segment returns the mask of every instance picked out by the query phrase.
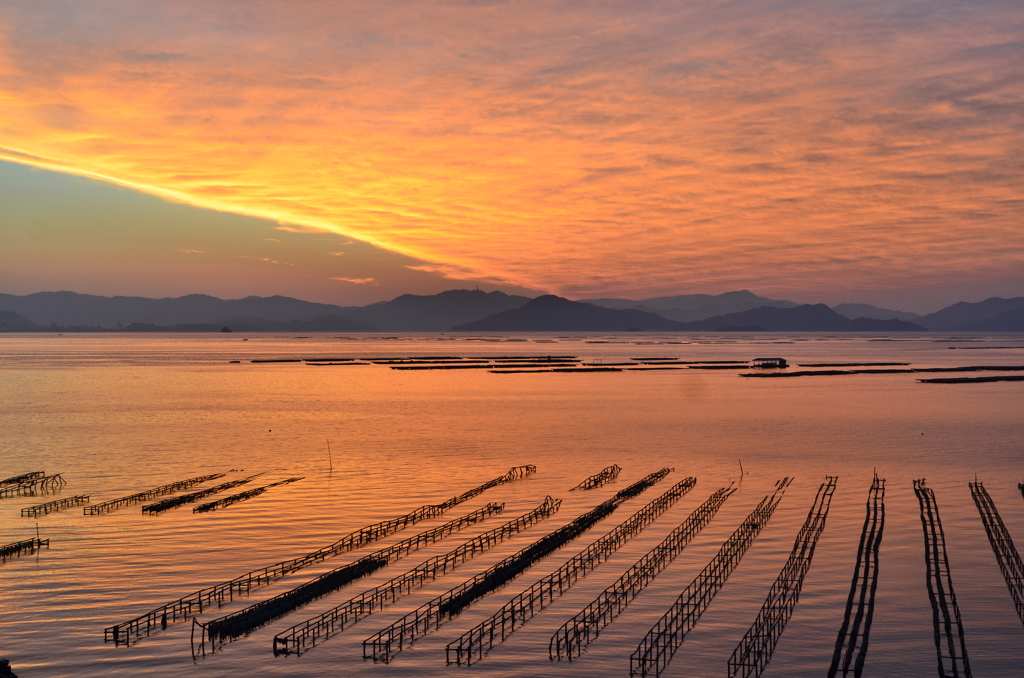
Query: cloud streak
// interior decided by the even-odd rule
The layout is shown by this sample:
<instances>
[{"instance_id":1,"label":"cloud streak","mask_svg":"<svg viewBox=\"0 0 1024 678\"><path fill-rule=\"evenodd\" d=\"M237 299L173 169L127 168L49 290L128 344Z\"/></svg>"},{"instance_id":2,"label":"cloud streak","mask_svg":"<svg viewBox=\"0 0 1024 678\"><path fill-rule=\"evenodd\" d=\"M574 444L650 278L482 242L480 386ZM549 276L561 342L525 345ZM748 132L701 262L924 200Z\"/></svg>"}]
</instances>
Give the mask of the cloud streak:
<instances>
[{"instance_id":1,"label":"cloud streak","mask_svg":"<svg viewBox=\"0 0 1024 678\"><path fill-rule=\"evenodd\" d=\"M329 229L461 273L581 296L628 288L649 292L736 287L806 290L808 282L858 289L1022 274L1024 230L1020 228L1024 159L1024 8L1014 2L882 2L504 3L482 4L251 3L243 13L235 3L174 1L141 8L133 2L11 3L0 23L0 157L102 177L197 205L274 219L286 230Z\"/></svg>"}]
</instances>

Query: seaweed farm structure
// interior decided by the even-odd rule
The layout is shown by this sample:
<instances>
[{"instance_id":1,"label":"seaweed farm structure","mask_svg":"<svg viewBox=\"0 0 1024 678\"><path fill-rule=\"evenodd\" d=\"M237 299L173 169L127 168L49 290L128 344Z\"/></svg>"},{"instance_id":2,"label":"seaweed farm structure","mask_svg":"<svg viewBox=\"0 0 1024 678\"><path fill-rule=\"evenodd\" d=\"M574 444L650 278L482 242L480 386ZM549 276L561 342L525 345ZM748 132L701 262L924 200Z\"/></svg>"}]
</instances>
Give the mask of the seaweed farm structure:
<instances>
[{"instance_id":1,"label":"seaweed farm structure","mask_svg":"<svg viewBox=\"0 0 1024 678\"><path fill-rule=\"evenodd\" d=\"M9 485L18 485L23 483L40 479L46 476L45 471L34 471L0 480L0 488Z\"/></svg>"},{"instance_id":2,"label":"seaweed farm structure","mask_svg":"<svg viewBox=\"0 0 1024 678\"><path fill-rule=\"evenodd\" d=\"M198 484L223 477L225 473L216 473L192 478L168 484L116 499L85 507L82 512L86 515L100 515L115 511L126 506L142 502L152 498L169 494L191 487Z\"/></svg>"},{"instance_id":3,"label":"seaweed farm structure","mask_svg":"<svg viewBox=\"0 0 1024 678\"><path fill-rule=\"evenodd\" d=\"M932 612L939 675L944 677L967 678L972 677L960 613L953 587L946 550L944 533L933 491L925 485L925 478L914 480L914 490L919 502L924 539L927 574L927 586Z\"/></svg>"},{"instance_id":4,"label":"seaweed farm structure","mask_svg":"<svg viewBox=\"0 0 1024 678\"><path fill-rule=\"evenodd\" d=\"M804 579L811 565L817 542L824 529L837 479L829 475L824 483L820 486L814 502L802 527L798 534L789 558L773 585L753 624L743 637L727 663L729 677L739 676L759 678L769 662L799 599Z\"/></svg>"},{"instance_id":5,"label":"seaweed farm structure","mask_svg":"<svg viewBox=\"0 0 1024 678\"><path fill-rule=\"evenodd\" d=\"M441 515L467 495L476 496L477 490L525 477L536 471L535 466L513 468L505 474L446 502L436 505L425 505L397 518L378 522L353 531L329 545L301 556L248 572L235 578L200 590L160 606L128 621L104 628L104 641L128 645L132 640L147 636L172 624L190 619L212 605L220 606L238 596L248 596L253 589L265 586L286 575L345 552L363 547L423 520Z\"/></svg>"},{"instance_id":6,"label":"seaweed farm structure","mask_svg":"<svg viewBox=\"0 0 1024 678\"><path fill-rule=\"evenodd\" d=\"M569 491L580 490L587 490L594 489L614 480L617 478L622 469L616 464L607 467L595 475L590 476Z\"/></svg>"},{"instance_id":7,"label":"seaweed farm structure","mask_svg":"<svg viewBox=\"0 0 1024 678\"><path fill-rule=\"evenodd\" d=\"M537 562L579 536L616 510L623 502L638 495L665 477L673 469L663 468L626 488L588 512L456 587L437 597L363 642L363 656L377 663L389 663L393 656L418 637L441 625L443 621L457 615L474 601L509 582Z\"/></svg>"},{"instance_id":8,"label":"seaweed farm structure","mask_svg":"<svg viewBox=\"0 0 1024 678\"><path fill-rule=\"evenodd\" d=\"M9 559L31 554L44 547L49 549L49 539L41 539L37 537L29 539L0 546L0 563L5 562Z\"/></svg>"},{"instance_id":9,"label":"seaweed farm structure","mask_svg":"<svg viewBox=\"0 0 1024 678\"><path fill-rule=\"evenodd\" d=\"M36 517L59 511L64 508L79 506L90 503L90 496L86 495L79 495L71 497L65 498L24 508L20 510L21 517Z\"/></svg>"},{"instance_id":10,"label":"seaweed farm structure","mask_svg":"<svg viewBox=\"0 0 1024 678\"><path fill-rule=\"evenodd\" d=\"M504 504L490 503L480 509L365 556L353 562L337 568L281 594L255 604L236 612L203 624L193 619L193 627L201 627L200 648L205 649L205 641L209 640L213 649L218 641L236 638L263 626L317 599L327 595L358 579L386 566L412 552L503 511Z\"/></svg>"},{"instance_id":11,"label":"seaweed farm structure","mask_svg":"<svg viewBox=\"0 0 1024 678\"><path fill-rule=\"evenodd\" d=\"M670 608L647 633L630 658L630 676L660 675L670 662L676 651L738 565L749 547L767 524L792 481L789 476L778 481L772 494L765 496L723 545L715 556L684 590Z\"/></svg>"},{"instance_id":12,"label":"seaweed farm structure","mask_svg":"<svg viewBox=\"0 0 1024 678\"><path fill-rule=\"evenodd\" d=\"M294 626L275 636L273 643L274 654L297 654L342 631L349 625L393 603L404 593L410 593L415 588L452 570L462 563L502 542L509 537L554 514L560 508L561 500L554 500L549 496L537 507L523 515L467 541L445 554L428 559L405 573L354 597L320 615Z\"/></svg>"},{"instance_id":13,"label":"seaweed farm structure","mask_svg":"<svg viewBox=\"0 0 1024 678\"><path fill-rule=\"evenodd\" d=\"M58 491L67 484L61 474L47 475L42 472L34 472L5 480L0 485L0 498L5 498L21 496L34 496Z\"/></svg>"},{"instance_id":14,"label":"seaweed farm structure","mask_svg":"<svg viewBox=\"0 0 1024 678\"><path fill-rule=\"evenodd\" d=\"M476 496L493 487L519 480L529 477L537 472L537 467L534 465L523 465L510 468L506 473L485 483L478 486L439 505L444 509L450 508L466 501Z\"/></svg>"},{"instance_id":15,"label":"seaweed farm structure","mask_svg":"<svg viewBox=\"0 0 1024 678\"><path fill-rule=\"evenodd\" d=\"M581 655L589 644L598 637L602 629L609 625L675 558L711 520L735 489L730 485L715 492L664 539L641 558L611 585L604 589L591 603L561 626L552 636L549 642L549 658L553 660L572 659Z\"/></svg>"},{"instance_id":16,"label":"seaweed farm structure","mask_svg":"<svg viewBox=\"0 0 1024 678\"><path fill-rule=\"evenodd\" d=\"M291 477L282 480L236 494L192 508L194 513L201 513L208 512L222 508L253 498L262 494L271 488L296 482L304 479L304 477Z\"/></svg>"},{"instance_id":17,"label":"seaweed farm structure","mask_svg":"<svg viewBox=\"0 0 1024 678\"><path fill-rule=\"evenodd\" d=\"M875 474L868 495L865 520L860 539L855 567L842 624L838 633L832 661L827 678L836 678L840 673L846 678L852 674L856 678L861 678L867 653L874 610L878 578L879 554L885 523L885 508L884 504L885 482Z\"/></svg>"},{"instance_id":18,"label":"seaweed farm structure","mask_svg":"<svg viewBox=\"0 0 1024 678\"><path fill-rule=\"evenodd\" d=\"M248 477L231 481L198 491L168 498L142 507L142 513L156 514L187 503L192 503L204 498L241 485L249 483L255 478L262 474L256 474Z\"/></svg>"},{"instance_id":19,"label":"seaweed farm structure","mask_svg":"<svg viewBox=\"0 0 1024 678\"><path fill-rule=\"evenodd\" d=\"M973 498L982 520L991 546L1012 598L1019 618L1024 624L1024 564L1000 515L991 497L981 482L969 483Z\"/></svg>"},{"instance_id":20,"label":"seaweed farm structure","mask_svg":"<svg viewBox=\"0 0 1024 678\"><path fill-rule=\"evenodd\" d=\"M542 578L524 591L514 597L489 618L467 632L446 647L446 663L468 664L481 659L497 643L502 642L520 626L539 613L578 581L605 561L625 543L644 529L690 491L696 485L696 478L688 477L677 483L659 497L642 508L626 521L573 557L554 572Z\"/></svg>"}]
</instances>

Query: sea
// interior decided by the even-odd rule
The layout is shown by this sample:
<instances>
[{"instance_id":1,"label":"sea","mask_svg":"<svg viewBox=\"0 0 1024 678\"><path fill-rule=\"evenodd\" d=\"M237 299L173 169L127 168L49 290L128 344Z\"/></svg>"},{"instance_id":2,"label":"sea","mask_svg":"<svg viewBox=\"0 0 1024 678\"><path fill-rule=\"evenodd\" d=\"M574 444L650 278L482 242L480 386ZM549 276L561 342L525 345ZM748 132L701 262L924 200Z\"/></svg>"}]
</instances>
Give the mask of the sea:
<instances>
[{"instance_id":1,"label":"sea","mask_svg":"<svg viewBox=\"0 0 1024 678\"><path fill-rule=\"evenodd\" d=\"M939 674L921 507L913 483L921 478L933 492L972 675L994 678L1024 676L1024 628L967 483L983 482L1011 538L1024 545L1024 382L929 384L921 378L1013 374L999 371L944 374L899 371L757 379L747 360L784 357L789 371L835 369L800 365L900 362L911 368L1024 365L1024 336L964 334L661 334L646 332L615 334L30 334L0 334L0 479L34 471L60 475L67 484L54 493L0 498L0 545L39 537L49 546L0 563L0 652L20 677L453 676L463 673L492 677L627 676L638 644L780 479L793 479L773 514L677 649L661 676L729 676L728 660L753 624L786 563L821 485L834 476L835 490L791 613L766 660L762 675L795 678L827 675L847 606L874 476L885 480L884 523L863 676L927 677ZM441 594L578 518L631 484L665 467L666 477L453 618L442 620L384 664L364 658L363 641ZM285 576L126 644L105 639L105 630L208 586L323 548L360 528L445 501L524 464L537 467L528 477L489 488L446 512ZM446 665L446 647L529 586L555 571L678 482L695 477L693 489L471 665ZM548 496L561 501L559 510L300 654L274 656L274 636L534 508ZM197 646L203 624L272 597L379 550L491 503L504 504L502 512L434 542L234 640ZM736 489L710 521L573 661L549 657L551 635L678 527L720 487ZM210 497L205 502L288 478L302 478L216 510L196 514L194 502L151 516L137 502L108 513L85 516L82 505L35 517L22 517L22 508L84 494L94 504L212 473L225 475L167 497L258 474L249 483ZM671 358L672 369L496 372L489 369L395 369L394 359L455 360L551 356L612 368ZM571 488L612 464L622 468L616 480L586 491ZM698 369L700 361L743 361L720 369Z\"/></svg>"}]
</instances>

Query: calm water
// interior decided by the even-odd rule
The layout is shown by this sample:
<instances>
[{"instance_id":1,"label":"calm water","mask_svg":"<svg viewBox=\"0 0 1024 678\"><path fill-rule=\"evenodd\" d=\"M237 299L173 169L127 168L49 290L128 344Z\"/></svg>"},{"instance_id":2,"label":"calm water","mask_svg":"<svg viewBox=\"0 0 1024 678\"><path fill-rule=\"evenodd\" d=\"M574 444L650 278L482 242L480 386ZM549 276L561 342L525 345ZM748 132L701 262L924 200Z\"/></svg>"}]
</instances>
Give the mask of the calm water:
<instances>
[{"instance_id":1,"label":"calm water","mask_svg":"<svg viewBox=\"0 0 1024 678\"><path fill-rule=\"evenodd\" d=\"M444 666L444 646L682 478L698 477L692 492L470 671L487 676L625 676L638 641L779 477L797 477L774 516L676 655L665 676L725 676L727 658L754 619L826 474L839 475L837 492L797 607L765 676L824 676L845 606L873 468L888 482L877 604L866 673L872 676L935 676L936 669L919 512L911 480L925 476L939 503L974 675L1022 676L1024 634L966 485L976 475L984 481L1017 545L1024 548L1024 500L1016 485L1024 479L1024 382L933 386L908 374L745 380L731 370L499 375L482 370L408 372L380 366L314 367L301 364L251 364L249 358L571 354L611 362L641 356L728 360L780 355L794 363L899 361L921 366L1024 364L1024 349L962 350L982 346L1024 346L1024 337L901 337L898 342L863 336L625 337L528 335L526 341L485 341L437 336L275 336L234 334L209 336L0 335L0 478L36 469L63 473L69 484L59 496L89 494L97 502L188 477L237 469L306 477L247 502L202 516L182 507L151 518L136 505L99 517L73 509L37 519L20 518L19 509L50 498L0 498L0 544L40 534L51 539L51 550L0 565L0 656L8 656L19 676L442 676L468 669ZM208 620L283 591L356 557L494 501L506 502L506 512L441 541L194 662L190 650L191 623L178 624L129 648L103 644L103 629L200 588L331 543L352 529L446 499L521 464L537 464L537 476L488 491L436 520L426 521L362 550L325 561L200 618ZM665 465L676 469L666 480L629 502L595 528L382 666L362 662L361 641L433 597L593 507L623 487ZM565 499L560 512L299 657L273 657L272 636L534 507L547 494ZM577 662L551 663L547 651L550 634L681 522L717 488L739 477L739 459L748 475L708 526ZM567 489L613 462L624 468L618 482L584 494Z\"/></svg>"}]
</instances>

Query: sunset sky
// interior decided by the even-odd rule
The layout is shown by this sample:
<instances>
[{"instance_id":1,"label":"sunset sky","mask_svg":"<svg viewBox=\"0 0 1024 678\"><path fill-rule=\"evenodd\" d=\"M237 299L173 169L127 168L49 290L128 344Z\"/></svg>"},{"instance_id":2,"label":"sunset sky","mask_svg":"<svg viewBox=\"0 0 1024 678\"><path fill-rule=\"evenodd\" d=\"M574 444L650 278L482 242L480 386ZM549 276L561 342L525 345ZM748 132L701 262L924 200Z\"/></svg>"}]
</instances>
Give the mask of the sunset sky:
<instances>
[{"instance_id":1,"label":"sunset sky","mask_svg":"<svg viewBox=\"0 0 1024 678\"><path fill-rule=\"evenodd\" d=\"M5 0L0 18L0 292L21 294L51 289L157 296L202 292L224 296L281 294L345 304L475 285L523 293L637 297L740 289L800 301L864 301L926 312L960 299L1024 295L1024 2L908 1L464 2L162 2Z\"/></svg>"}]
</instances>

